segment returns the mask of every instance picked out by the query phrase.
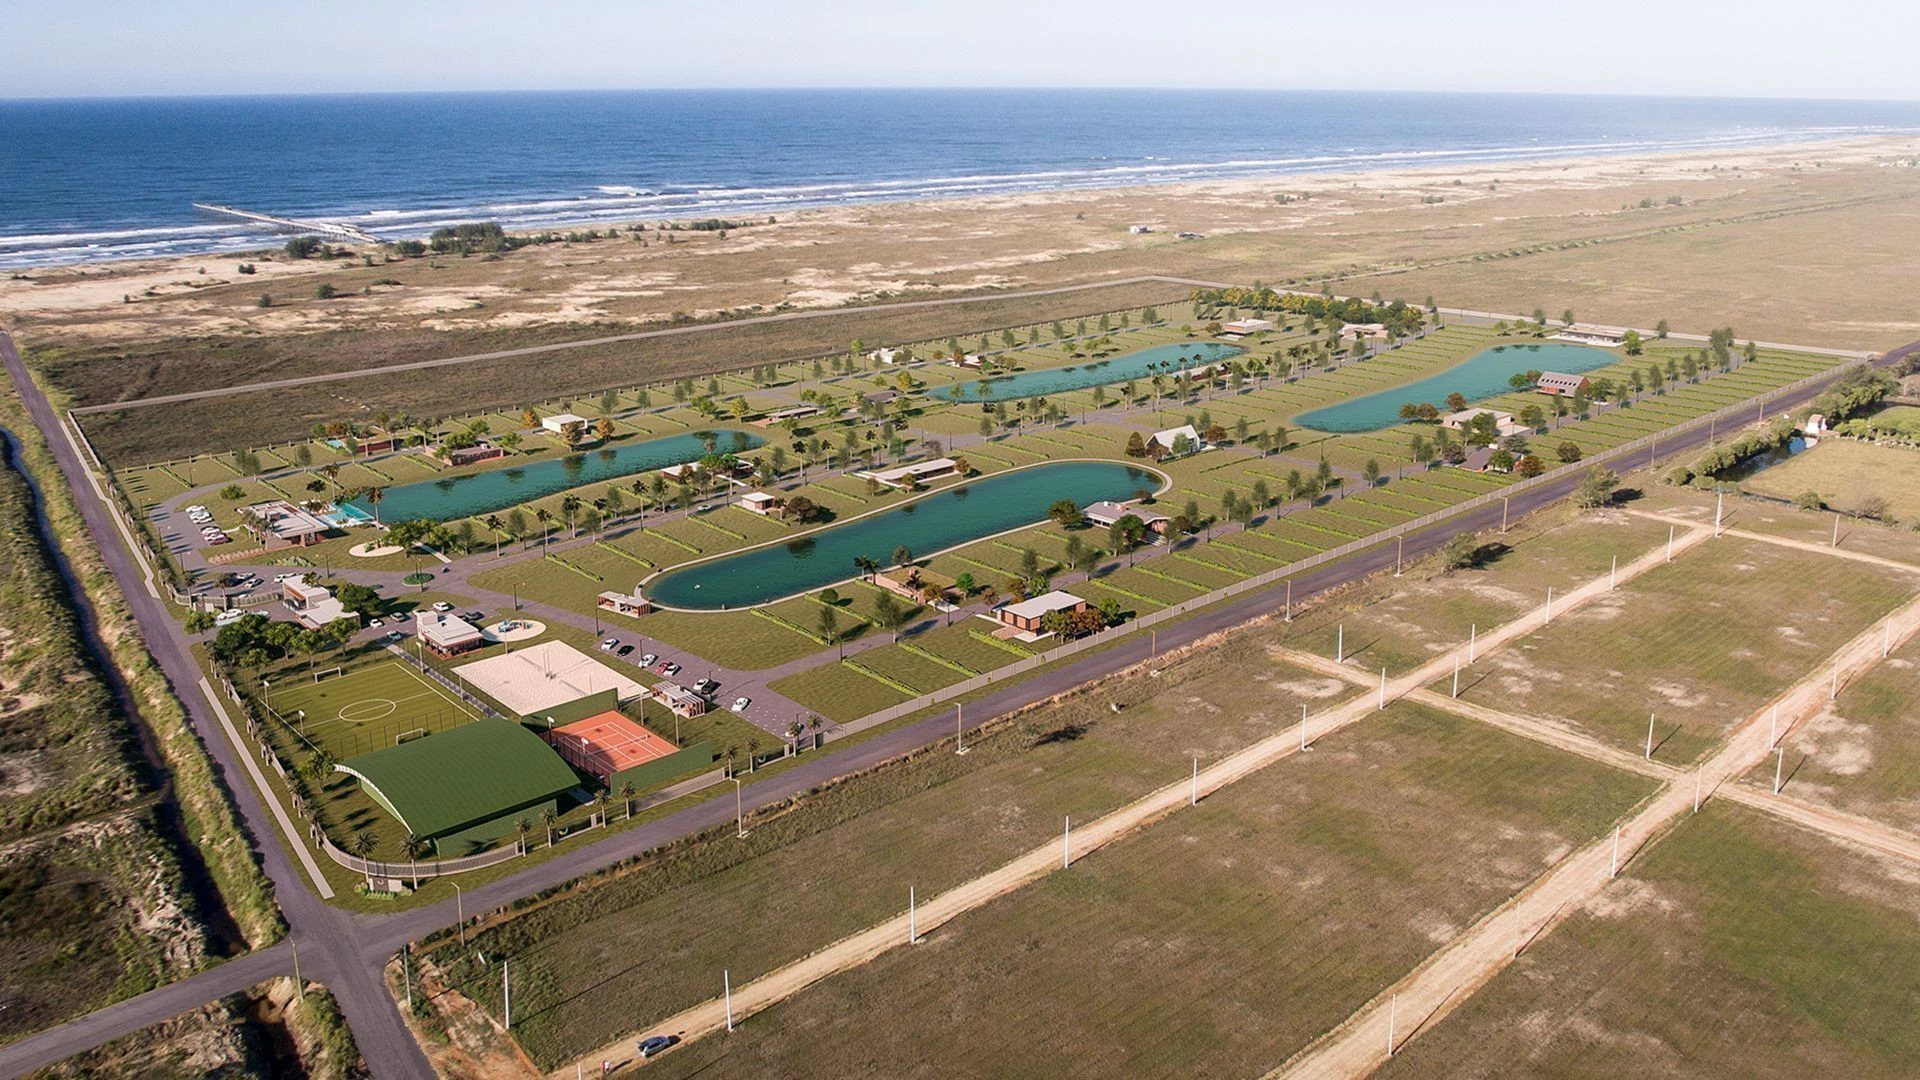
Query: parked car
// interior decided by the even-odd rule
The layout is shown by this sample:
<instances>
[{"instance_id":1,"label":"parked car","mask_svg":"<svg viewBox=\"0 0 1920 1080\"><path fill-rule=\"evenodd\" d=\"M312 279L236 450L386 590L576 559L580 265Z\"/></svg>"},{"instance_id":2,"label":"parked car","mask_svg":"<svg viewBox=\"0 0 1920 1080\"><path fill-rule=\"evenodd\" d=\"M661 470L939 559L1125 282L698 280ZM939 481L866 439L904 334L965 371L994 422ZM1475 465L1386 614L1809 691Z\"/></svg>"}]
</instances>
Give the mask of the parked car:
<instances>
[{"instance_id":1,"label":"parked car","mask_svg":"<svg viewBox=\"0 0 1920 1080\"><path fill-rule=\"evenodd\" d=\"M718 688L719 684L714 680L710 678L703 678L694 684L693 688L696 693L703 695L710 695Z\"/></svg>"},{"instance_id":2,"label":"parked car","mask_svg":"<svg viewBox=\"0 0 1920 1080\"><path fill-rule=\"evenodd\" d=\"M223 533L207 538L210 543L214 545L224 544L230 542L230 537Z\"/></svg>"},{"instance_id":3,"label":"parked car","mask_svg":"<svg viewBox=\"0 0 1920 1080\"><path fill-rule=\"evenodd\" d=\"M620 643L617 638L610 637L605 639L600 643L599 648L603 651L610 651Z\"/></svg>"},{"instance_id":4,"label":"parked car","mask_svg":"<svg viewBox=\"0 0 1920 1080\"><path fill-rule=\"evenodd\" d=\"M376 618L369 620L368 625L369 629L381 629L384 625L383 619Z\"/></svg>"},{"instance_id":5,"label":"parked car","mask_svg":"<svg viewBox=\"0 0 1920 1080\"><path fill-rule=\"evenodd\" d=\"M664 674L670 677L676 675L682 670L682 666L676 663L668 663L665 667Z\"/></svg>"},{"instance_id":6,"label":"parked car","mask_svg":"<svg viewBox=\"0 0 1920 1080\"><path fill-rule=\"evenodd\" d=\"M477 610L470 610L461 617L466 621L478 625L483 621L485 617L483 613Z\"/></svg>"},{"instance_id":7,"label":"parked car","mask_svg":"<svg viewBox=\"0 0 1920 1080\"><path fill-rule=\"evenodd\" d=\"M628 656L633 652L635 647L630 644L626 644L619 647L616 651L616 655L623 658Z\"/></svg>"},{"instance_id":8,"label":"parked car","mask_svg":"<svg viewBox=\"0 0 1920 1080\"><path fill-rule=\"evenodd\" d=\"M390 643L396 643L402 640L404 636L399 630L391 630L384 636L384 640Z\"/></svg>"},{"instance_id":9,"label":"parked car","mask_svg":"<svg viewBox=\"0 0 1920 1080\"><path fill-rule=\"evenodd\" d=\"M216 626L224 626L234 622L245 616L246 612L240 609L230 609L221 612L216 616L214 621Z\"/></svg>"},{"instance_id":10,"label":"parked car","mask_svg":"<svg viewBox=\"0 0 1920 1080\"><path fill-rule=\"evenodd\" d=\"M748 708L751 703L751 698L742 696L735 699L731 706L731 711L737 714L742 713Z\"/></svg>"},{"instance_id":11,"label":"parked car","mask_svg":"<svg viewBox=\"0 0 1920 1080\"><path fill-rule=\"evenodd\" d=\"M453 611L453 604L444 601L432 603L432 610L439 613L447 613Z\"/></svg>"},{"instance_id":12,"label":"parked car","mask_svg":"<svg viewBox=\"0 0 1920 1080\"><path fill-rule=\"evenodd\" d=\"M638 1052L643 1058L650 1058L676 1045L679 1040L678 1036L668 1035L657 1035L640 1041L637 1046Z\"/></svg>"},{"instance_id":13,"label":"parked car","mask_svg":"<svg viewBox=\"0 0 1920 1080\"><path fill-rule=\"evenodd\" d=\"M276 584L280 584L297 577L303 576L297 573L284 573L275 576L273 580Z\"/></svg>"},{"instance_id":14,"label":"parked car","mask_svg":"<svg viewBox=\"0 0 1920 1080\"><path fill-rule=\"evenodd\" d=\"M658 657L656 653L649 652L642 655L639 659L638 664L643 667L650 667L658 661Z\"/></svg>"}]
</instances>

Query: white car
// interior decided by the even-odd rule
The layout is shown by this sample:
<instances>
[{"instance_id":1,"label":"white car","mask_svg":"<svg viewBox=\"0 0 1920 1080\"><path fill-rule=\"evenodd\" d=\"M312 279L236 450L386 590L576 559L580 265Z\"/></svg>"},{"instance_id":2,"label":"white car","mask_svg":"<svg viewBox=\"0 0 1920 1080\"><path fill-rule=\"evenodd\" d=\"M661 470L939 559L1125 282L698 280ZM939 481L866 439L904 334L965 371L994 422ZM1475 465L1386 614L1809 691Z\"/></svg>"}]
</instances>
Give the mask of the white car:
<instances>
[{"instance_id":1,"label":"white car","mask_svg":"<svg viewBox=\"0 0 1920 1080\"><path fill-rule=\"evenodd\" d=\"M373 618L368 623L368 627L371 629L381 629L384 625L384 621L378 618Z\"/></svg>"},{"instance_id":2,"label":"white car","mask_svg":"<svg viewBox=\"0 0 1920 1080\"><path fill-rule=\"evenodd\" d=\"M449 602L441 601L432 604L432 610L438 613L447 613L453 611L453 605Z\"/></svg>"},{"instance_id":3,"label":"white car","mask_svg":"<svg viewBox=\"0 0 1920 1080\"><path fill-rule=\"evenodd\" d=\"M618 639L610 637L600 643L599 648L603 651L610 651L619 644Z\"/></svg>"},{"instance_id":4,"label":"white car","mask_svg":"<svg viewBox=\"0 0 1920 1080\"><path fill-rule=\"evenodd\" d=\"M221 612L215 617L214 624L218 626L224 626L237 621L245 616L246 612L241 609L230 609Z\"/></svg>"},{"instance_id":5,"label":"white car","mask_svg":"<svg viewBox=\"0 0 1920 1080\"><path fill-rule=\"evenodd\" d=\"M275 576L273 580L277 584L283 583L294 578L302 575L295 573L284 573Z\"/></svg>"},{"instance_id":6,"label":"white car","mask_svg":"<svg viewBox=\"0 0 1920 1080\"><path fill-rule=\"evenodd\" d=\"M751 705L751 698L742 696L735 699L731 706L731 711L737 714L743 713Z\"/></svg>"},{"instance_id":7,"label":"white car","mask_svg":"<svg viewBox=\"0 0 1920 1080\"><path fill-rule=\"evenodd\" d=\"M658 657L656 653L649 652L642 655L638 660L638 664L643 667L650 667L658 661Z\"/></svg>"}]
</instances>

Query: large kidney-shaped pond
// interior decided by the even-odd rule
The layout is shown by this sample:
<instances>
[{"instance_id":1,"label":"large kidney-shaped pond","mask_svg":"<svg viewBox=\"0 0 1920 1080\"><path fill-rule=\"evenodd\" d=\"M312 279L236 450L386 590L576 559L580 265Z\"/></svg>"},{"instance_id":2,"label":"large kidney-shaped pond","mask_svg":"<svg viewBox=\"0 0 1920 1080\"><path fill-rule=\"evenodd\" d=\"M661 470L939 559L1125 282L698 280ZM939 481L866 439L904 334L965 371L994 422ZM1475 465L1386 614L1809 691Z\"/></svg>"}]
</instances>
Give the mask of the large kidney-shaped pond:
<instances>
[{"instance_id":1,"label":"large kidney-shaped pond","mask_svg":"<svg viewBox=\"0 0 1920 1080\"><path fill-rule=\"evenodd\" d=\"M856 575L855 557L868 557L885 566L902 545L921 558L992 535L1042 521L1053 502L1069 497L1084 506L1099 500L1126 500L1142 489L1158 490L1165 481L1154 472L1114 462L1077 461L1043 464L966 483L898 506L798 537L667 571L644 585L644 594L658 606L695 610L716 610L758 605L843 581Z\"/></svg>"},{"instance_id":2,"label":"large kidney-shaped pond","mask_svg":"<svg viewBox=\"0 0 1920 1080\"><path fill-rule=\"evenodd\" d=\"M762 445L765 439L743 431L700 431L588 451L525 465L509 465L474 474L409 484L384 490L378 517L387 524L417 519L445 521L490 513L584 485L698 460L711 451L737 453ZM363 497L348 504L370 515L374 509Z\"/></svg>"},{"instance_id":3,"label":"large kidney-shaped pond","mask_svg":"<svg viewBox=\"0 0 1920 1080\"><path fill-rule=\"evenodd\" d=\"M1315 430L1337 433L1353 433L1379 430L1400 423L1399 409L1405 403L1432 403L1445 412L1444 400L1456 391L1470 402L1509 393L1511 376L1533 370L1577 374L1603 367L1620 359L1605 349L1563 343L1543 342L1494 346L1449 369L1417 381L1300 414L1294 422Z\"/></svg>"}]
</instances>

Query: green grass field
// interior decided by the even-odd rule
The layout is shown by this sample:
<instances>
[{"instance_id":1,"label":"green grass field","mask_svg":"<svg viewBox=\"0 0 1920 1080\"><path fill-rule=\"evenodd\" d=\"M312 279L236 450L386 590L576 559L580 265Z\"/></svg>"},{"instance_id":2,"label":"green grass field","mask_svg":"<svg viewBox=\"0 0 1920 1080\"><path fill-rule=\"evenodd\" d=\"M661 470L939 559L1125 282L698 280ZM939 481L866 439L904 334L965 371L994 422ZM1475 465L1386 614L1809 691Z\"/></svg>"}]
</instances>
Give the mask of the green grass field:
<instances>
[{"instance_id":1,"label":"green grass field","mask_svg":"<svg viewBox=\"0 0 1920 1080\"><path fill-rule=\"evenodd\" d=\"M1920 1025L1913 1024L1912 1003L1920 997L1920 914L1909 868L1862 854L1736 806L1717 802L1683 823L1622 873L1600 896L1479 991L1455 1013L1410 1043L1378 1075L1395 1079L1446 1076L1862 1078L1910 1077L1920 1056Z\"/></svg>"},{"instance_id":2,"label":"green grass field","mask_svg":"<svg viewBox=\"0 0 1920 1080\"><path fill-rule=\"evenodd\" d=\"M838 1076L880 1070L892 1075L1027 1076L1260 1076L1543 870L1567 846L1596 837L1650 788L1646 782L1453 717L1399 704L1384 715L1324 739L1312 754L1282 762L1024 889L939 927L919 948L894 950L750 1018L729 1037L702 1040L653 1064L671 1076Z\"/></svg>"},{"instance_id":3,"label":"green grass field","mask_svg":"<svg viewBox=\"0 0 1920 1080\"><path fill-rule=\"evenodd\" d=\"M265 692L268 704L309 742L328 751L340 761L396 745L402 737L447 730L479 718L479 713L452 693L395 658L381 657L373 662L316 680L305 672L286 672ZM320 665L315 672L326 672L330 668Z\"/></svg>"}]
</instances>

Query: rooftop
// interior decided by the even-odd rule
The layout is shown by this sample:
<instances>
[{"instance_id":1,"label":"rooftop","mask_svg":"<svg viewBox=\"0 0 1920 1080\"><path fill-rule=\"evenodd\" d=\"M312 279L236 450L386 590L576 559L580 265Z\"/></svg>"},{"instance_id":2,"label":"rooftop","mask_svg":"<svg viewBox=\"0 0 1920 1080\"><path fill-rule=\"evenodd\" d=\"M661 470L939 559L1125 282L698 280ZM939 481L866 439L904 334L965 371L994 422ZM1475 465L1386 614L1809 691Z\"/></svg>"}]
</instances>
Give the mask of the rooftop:
<instances>
[{"instance_id":1,"label":"rooftop","mask_svg":"<svg viewBox=\"0 0 1920 1080\"><path fill-rule=\"evenodd\" d=\"M1084 599L1064 591L1056 590L1021 602L1003 606L1002 611L1016 617L1030 619L1038 619L1053 611L1073 609L1087 603Z\"/></svg>"},{"instance_id":2,"label":"rooftop","mask_svg":"<svg viewBox=\"0 0 1920 1080\"><path fill-rule=\"evenodd\" d=\"M514 721L483 719L369 754L336 766L336 770L356 776L376 791L408 830L422 837L433 837L497 817L524 805L560 794L580 784L575 772L537 735Z\"/></svg>"}]
</instances>

